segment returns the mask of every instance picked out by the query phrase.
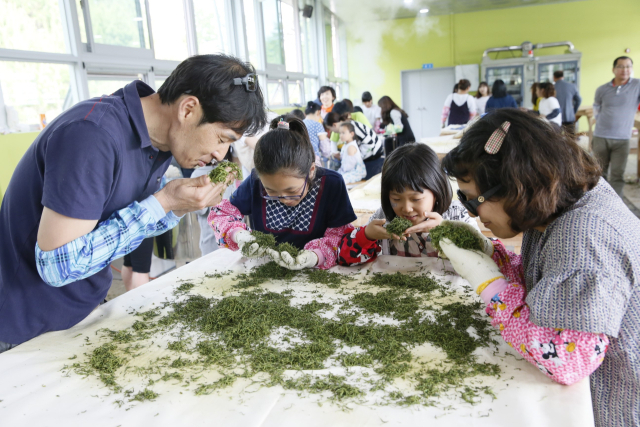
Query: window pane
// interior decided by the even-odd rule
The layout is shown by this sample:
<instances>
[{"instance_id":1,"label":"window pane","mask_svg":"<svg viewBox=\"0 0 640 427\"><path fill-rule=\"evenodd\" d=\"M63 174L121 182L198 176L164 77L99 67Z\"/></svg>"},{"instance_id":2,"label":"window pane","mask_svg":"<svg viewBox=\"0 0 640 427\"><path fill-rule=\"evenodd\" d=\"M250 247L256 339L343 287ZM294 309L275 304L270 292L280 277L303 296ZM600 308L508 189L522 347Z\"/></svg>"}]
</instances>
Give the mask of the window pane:
<instances>
[{"instance_id":1,"label":"window pane","mask_svg":"<svg viewBox=\"0 0 640 427\"><path fill-rule=\"evenodd\" d=\"M304 78L304 84L305 102L313 101L313 100L317 99L317 92L319 89L319 87L317 79L309 78Z\"/></svg>"},{"instance_id":2,"label":"window pane","mask_svg":"<svg viewBox=\"0 0 640 427\"><path fill-rule=\"evenodd\" d=\"M334 73L335 77L342 77L341 68L340 44L338 35L339 27L338 21L335 15L331 15L331 37L332 45L333 63Z\"/></svg>"},{"instance_id":3,"label":"window pane","mask_svg":"<svg viewBox=\"0 0 640 427\"><path fill-rule=\"evenodd\" d=\"M83 12L82 5L82 0L76 0L76 9L78 17L80 34L82 43L87 43L87 39L86 28Z\"/></svg>"},{"instance_id":4,"label":"window pane","mask_svg":"<svg viewBox=\"0 0 640 427\"><path fill-rule=\"evenodd\" d=\"M292 0L281 0L281 6L283 37L283 41L285 56L286 70L291 71L298 72L300 71L298 47L295 24L295 18L294 7L289 2Z\"/></svg>"},{"instance_id":5,"label":"window pane","mask_svg":"<svg viewBox=\"0 0 640 427\"><path fill-rule=\"evenodd\" d=\"M50 122L63 111L76 103L71 85L72 66L64 64L58 64L0 61L0 85L7 115L7 123L10 129L16 131L29 131L39 129L40 114L45 114L47 122Z\"/></svg>"},{"instance_id":6,"label":"window pane","mask_svg":"<svg viewBox=\"0 0 640 427\"><path fill-rule=\"evenodd\" d=\"M160 76L162 77L156 76L155 79L155 90L157 91L164 83L168 77L169 76Z\"/></svg>"},{"instance_id":7,"label":"window pane","mask_svg":"<svg viewBox=\"0 0 640 427\"><path fill-rule=\"evenodd\" d=\"M303 72L307 74L316 74L317 72L315 64L315 47L314 40L313 23L311 18L306 18L302 16L302 11L304 4L300 6L300 15L299 13L300 27L301 50L302 58Z\"/></svg>"},{"instance_id":8,"label":"window pane","mask_svg":"<svg viewBox=\"0 0 640 427\"><path fill-rule=\"evenodd\" d=\"M271 64L284 65L284 58L282 42L282 32L280 18L280 4L279 0L264 0L262 3L266 51L266 55L267 63Z\"/></svg>"},{"instance_id":9,"label":"window pane","mask_svg":"<svg viewBox=\"0 0 640 427\"><path fill-rule=\"evenodd\" d=\"M182 1L168 0L149 0L149 4L151 20L152 33L155 55L156 59L173 60L182 61L188 57L188 51L186 37L185 17Z\"/></svg>"},{"instance_id":10,"label":"window pane","mask_svg":"<svg viewBox=\"0 0 640 427\"><path fill-rule=\"evenodd\" d=\"M89 0L89 8L94 41L95 43L128 47L135 48L149 48L148 34L146 16L143 0Z\"/></svg>"},{"instance_id":11,"label":"window pane","mask_svg":"<svg viewBox=\"0 0 640 427\"><path fill-rule=\"evenodd\" d=\"M268 101L270 106L275 106L284 105L283 83L280 81L268 81L267 85L268 97Z\"/></svg>"},{"instance_id":12,"label":"window pane","mask_svg":"<svg viewBox=\"0 0 640 427\"><path fill-rule=\"evenodd\" d=\"M122 88L136 79L141 79L140 75L109 77L94 77L89 74L88 79L89 95L91 98L96 97L100 97L106 95L111 95L119 89Z\"/></svg>"},{"instance_id":13,"label":"window pane","mask_svg":"<svg viewBox=\"0 0 640 427\"><path fill-rule=\"evenodd\" d=\"M301 82L288 82L288 101L289 105L295 105L293 104L302 105L302 99Z\"/></svg>"},{"instance_id":14,"label":"window pane","mask_svg":"<svg viewBox=\"0 0 640 427\"><path fill-rule=\"evenodd\" d=\"M249 60L256 69L261 69L258 48L258 36L255 23L256 22L255 17L254 0L244 0L243 3L245 19L245 31L247 42L247 46L249 53Z\"/></svg>"},{"instance_id":15,"label":"window pane","mask_svg":"<svg viewBox=\"0 0 640 427\"><path fill-rule=\"evenodd\" d=\"M331 12L325 7L323 16L324 22L323 24L324 26L325 42L326 50L327 72L329 76L335 76L334 69L332 33L332 25Z\"/></svg>"},{"instance_id":16,"label":"window pane","mask_svg":"<svg viewBox=\"0 0 640 427\"><path fill-rule=\"evenodd\" d=\"M62 6L56 0L34 0L30 1L14 0L0 0L0 48L66 53L70 50L66 47L64 31L62 24Z\"/></svg>"},{"instance_id":17,"label":"window pane","mask_svg":"<svg viewBox=\"0 0 640 427\"><path fill-rule=\"evenodd\" d=\"M194 9L198 50L199 54L222 53L231 53L231 44L229 35L230 31L229 23L226 16L225 0L193 0Z\"/></svg>"}]
</instances>

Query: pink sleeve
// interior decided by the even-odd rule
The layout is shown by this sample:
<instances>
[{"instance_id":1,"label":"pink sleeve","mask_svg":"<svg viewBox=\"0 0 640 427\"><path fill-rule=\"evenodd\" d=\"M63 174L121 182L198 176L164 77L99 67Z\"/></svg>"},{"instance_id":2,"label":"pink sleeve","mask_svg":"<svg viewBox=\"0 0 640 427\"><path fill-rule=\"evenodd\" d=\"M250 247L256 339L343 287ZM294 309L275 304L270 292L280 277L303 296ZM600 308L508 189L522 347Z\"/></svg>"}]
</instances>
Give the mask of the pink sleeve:
<instances>
[{"instance_id":1,"label":"pink sleeve","mask_svg":"<svg viewBox=\"0 0 640 427\"><path fill-rule=\"evenodd\" d=\"M318 263L317 267L321 269L328 269L336 265L338 246L343 235L349 231L351 225L348 224L344 226L335 228L328 228L325 232L324 237L310 241L305 245L304 249L314 251L318 257Z\"/></svg>"},{"instance_id":2,"label":"pink sleeve","mask_svg":"<svg viewBox=\"0 0 640 427\"><path fill-rule=\"evenodd\" d=\"M445 123L449 115L450 111L450 107L449 106L445 106L443 107L442 116L442 123Z\"/></svg>"},{"instance_id":3,"label":"pink sleeve","mask_svg":"<svg viewBox=\"0 0 640 427\"><path fill-rule=\"evenodd\" d=\"M207 220L209 224L213 229L219 245L223 247L228 248L234 251L238 250L238 247L231 237L237 229L242 229L246 230L247 226L243 221L243 216L240 212L229 200L225 199L219 204L212 208Z\"/></svg>"},{"instance_id":4,"label":"pink sleeve","mask_svg":"<svg viewBox=\"0 0 640 427\"><path fill-rule=\"evenodd\" d=\"M525 301L526 293L521 276L522 269L520 256L509 255L500 242L494 243L494 258L509 281L500 279L492 283L480 296L488 304L486 311L491 318L491 324L497 329L508 344L555 382L567 385L572 384L588 376L599 367L602 362L609 343L608 337L603 334L537 326L530 319L530 311ZM513 281L514 276L519 278Z\"/></svg>"}]
</instances>

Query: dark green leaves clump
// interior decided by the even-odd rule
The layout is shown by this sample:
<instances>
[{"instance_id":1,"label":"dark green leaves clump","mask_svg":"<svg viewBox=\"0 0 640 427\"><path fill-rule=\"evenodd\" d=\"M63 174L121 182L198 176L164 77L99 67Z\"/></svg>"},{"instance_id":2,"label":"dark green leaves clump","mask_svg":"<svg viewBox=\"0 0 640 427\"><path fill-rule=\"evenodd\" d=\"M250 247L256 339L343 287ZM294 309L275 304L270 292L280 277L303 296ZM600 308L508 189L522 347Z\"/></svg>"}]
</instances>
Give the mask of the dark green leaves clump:
<instances>
[{"instance_id":1,"label":"dark green leaves clump","mask_svg":"<svg viewBox=\"0 0 640 427\"><path fill-rule=\"evenodd\" d=\"M275 250L281 254L284 252L286 252L295 260L298 255L299 255L300 251L298 248L288 243L282 243L275 247Z\"/></svg>"},{"instance_id":2,"label":"dark green leaves clump","mask_svg":"<svg viewBox=\"0 0 640 427\"><path fill-rule=\"evenodd\" d=\"M125 359L116 355L117 346L113 344L108 343L100 346L93 350L89 363L91 367L98 371L109 374L112 374L125 363Z\"/></svg>"},{"instance_id":3,"label":"dark green leaves clump","mask_svg":"<svg viewBox=\"0 0 640 427\"><path fill-rule=\"evenodd\" d=\"M444 238L448 239L459 248L471 250L483 250L482 243L471 231L464 227L451 224L446 224L444 225L440 225L432 229L429 234L434 248L441 252L440 241Z\"/></svg>"},{"instance_id":4,"label":"dark green leaves clump","mask_svg":"<svg viewBox=\"0 0 640 427\"><path fill-rule=\"evenodd\" d=\"M255 238L255 243L257 243L260 248L268 248L272 249L276 247L277 243L275 237L271 234L263 233L255 230L251 231L251 235ZM251 243L243 246L242 251L243 255L247 256L249 255L247 252L252 245Z\"/></svg>"},{"instance_id":5,"label":"dark green leaves clump","mask_svg":"<svg viewBox=\"0 0 640 427\"><path fill-rule=\"evenodd\" d=\"M218 163L216 167L209 173L209 178L212 183L216 184L221 183L226 181L229 173L233 173L238 180L242 180L243 176L242 172L239 166L235 163L227 161L223 161ZM228 168L231 171L227 171Z\"/></svg>"},{"instance_id":6,"label":"dark green leaves clump","mask_svg":"<svg viewBox=\"0 0 640 427\"><path fill-rule=\"evenodd\" d=\"M272 261L254 268L249 274L244 273L237 276L239 280L234 287L239 288L243 288L255 286L274 280L291 280L299 273L296 271L290 270L275 263Z\"/></svg>"},{"instance_id":7,"label":"dark green leaves clump","mask_svg":"<svg viewBox=\"0 0 640 427\"><path fill-rule=\"evenodd\" d=\"M414 289L424 293L428 293L438 289L442 289L442 285L435 279L428 274L420 275L410 275L397 272L394 274L389 274L375 273L363 284L367 285L405 289Z\"/></svg>"},{"instance_id":8,"label":"dark green leaves clump","mask_svg":"<svg viewBox=\"0 0 640 427\"><path fill-rule=\"evenodd\" d=\"M353 279L343 274L336 273L325 270L319 269L307 269L302 272L307 275L308 280L312 283L322 284L326 285L330 288L336 288L344 284L349 281L352 281Z\"/></svg>"},{"instance_id":9,"label":"dark green leaves clump","mask_svg":"<svg viewBox=\"0 0 640 427\"><path fill-rule=\"evenodd\" d=\"M386 231L391 235L395 235L401 237L406 230L413 225L411 221L401 217L396 216L393 220L386 225Z\"/></svg>"},{"instance_id":10,"label":"dark green leaves clump","mask_svg":"<svg viewBox=\"0 0 640 427\"><path fill-rule=\"evenodd\" d=\"M154 392L151 390L145 388L145 390L136 394L131 400L134 401L140 401L153 400L158 397L158 394Z\"/></svg>"}]
</instances>

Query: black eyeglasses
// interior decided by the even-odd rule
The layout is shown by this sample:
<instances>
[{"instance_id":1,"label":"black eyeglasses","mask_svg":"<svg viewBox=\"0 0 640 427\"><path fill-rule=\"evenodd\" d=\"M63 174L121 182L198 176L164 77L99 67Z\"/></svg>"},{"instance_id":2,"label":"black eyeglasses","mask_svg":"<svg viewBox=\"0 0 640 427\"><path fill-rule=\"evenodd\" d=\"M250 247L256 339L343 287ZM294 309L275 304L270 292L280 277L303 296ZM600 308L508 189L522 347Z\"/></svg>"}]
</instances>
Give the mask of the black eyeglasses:
<instances>
[{"instance_id":1,"label":"black eyeglasses","mask_svg":"<svg viewBox=\"0 0 640 427\"><path fill-rule=\"evenodd\" d=\"M305 192L307 186L309 175L308 173L305 178L305 182L302 188L302 192L298 195L290 196L273 196L266 194L266 190L263 185L262 187L262 197L267 200L297 200L302 198Z\"/></svg>"},{"instance_id":2,"label":"black eyeglasses","mask_svg":"<svg viewBox=\"0 0 640 427\"><path fill-rule=\"evenodd\" d=\"M458 188L457 194L459 200L467 210L470 213L475 216L479 216L477 210L480 205L498 192L502 188L502 184L494 187L478 197L474 199L468 200L466 195Z\"/></svg>"},{"instance_id":3,"label":"black eyeglasses","mask_svg":"<svg viewBox=\"0 0 640 427\"><path fill-rule=\"evenodd\" d=\"M258 80L256 74L251 73L246 76L242 78L234 78L232 83L236 86L244 85L246 90L250 92L256 92L258 84Z\"/></svg>"}]
</instances>

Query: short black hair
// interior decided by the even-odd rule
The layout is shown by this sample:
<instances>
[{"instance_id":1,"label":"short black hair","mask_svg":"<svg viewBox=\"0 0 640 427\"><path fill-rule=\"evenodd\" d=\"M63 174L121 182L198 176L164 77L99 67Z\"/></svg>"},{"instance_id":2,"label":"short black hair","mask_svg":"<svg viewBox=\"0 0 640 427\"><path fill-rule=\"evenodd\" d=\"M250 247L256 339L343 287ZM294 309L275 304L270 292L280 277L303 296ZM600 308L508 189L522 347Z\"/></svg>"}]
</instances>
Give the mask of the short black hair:
<instances>
[{"instance_id":1,"label":"short black hair","mask_svg":"<svg viewBox=\"0 0 640 427\"><path fill-rule=\"evenodd\" d=\"M300 120L304 120L306 117L305 113L301 110L296 108L290 111L289 114L294 116L300 119Z\"/></svg>"},{"instance_id":2,"label":"short black hair","mask_svg":"<svg viewBox=\"0 0 640 427\"><path fill-rule=\"evenodd\" d=\"M305 110L305 114L309 115L310 114L314 114L318 111L321 110L321 106L315 102L313 101L309 101Z\"/></svg>"},{"instance_id":3,"label":"short black hair","mask_svg":"<svg viewBox=\"0 0 640 427\"><path fill-rule=\"evenodd\" d=\"M348 129L349 131L350 132L355 133L355 129L354 125L350 122L344 122L342 123L341 123L340 127L344 127Z\"/></svg>"},{"instance_id":4,"label":"short black hair","mask_svg":"<svg viewBox=\"0 0 640 427\"><path fill-rule=\"evenodd\" d=\"M335 90L330 86L322 86L318 91L317 96L319 100L321 94L326 92L329 91L331 92L333 99L334 102L336 98L337 98Z\"/></svg>"},{"instance_id":5,"label":"short black hair","mask_svg":"<svg viewBox=\"0 0 640 427\"><path fill-rule=\"evenodd\" d=\"M441 215L449 209L452 198L452 190L449 181L440 164L437 154L428 145L417 143L408 143L394 150L386 159L382 168L381 183L381 203L383 211L387 220L391 221L396 215L391 205L389 197L390 191L403 192L406 187L418 192L423 192L426 188L434 194L434 206L433 211Z\"/></svg>"},{"instance_id":6,"label":"short black hair","mask_svg":"<svg viewBox=\"0 0 640 427\"><path fill-rule=\"evenodd\" d=\"M270 130L261 137L256 145L253 158L256 170L258 174L272 175L282 171L290 172L301 178L306 177L315 161L315 153L311 144L306 126L299 118L289 115L283 115L275 118L270 125ZM277 124L281 121L288 122L289 129L279 128Z\"/></svg>"},{"instance_id":7,"label":"short black hair","mask_svg":"<svg viewBox=\"0 0 640 427\"><path fill-rule=\"evenodd\" d=\"M506 97L508 93L506 85L504 81L500 79L498 79L493 83L492 92L492 96L495 98L502 98Z\"/></svg>"},{"instance_id":8,"label":"short black hair","mask_svg":"<svg viewBox=\"0 0 640 427\"><path fill-rule=\"evenodd\" d=\"M339 117L341 122L342 121L347 120L352 110L349 107L348 103L343 100L334 104L334 105L331 112L336 113Z\"/></svg>"},{"instance_id":9,"label":"short black hair","mask_svg":"<svg viewBox=\"0 0 640 427\"><path fill-rule=\"evenodd\" d=\"M463 91L469 89L471 86L471 82L467 79L461 79L458 83L458 89Z\"/></svg>"},{"instance_id":10,"label":"short black hair","mask_svg":"<svg viewBox=\"0 0 640 427\"><path fill-rule=\"evenodd\" d=\"M362 95L362 102L369 102L373 100L371 93L367 91L364 91Z\"/></svg>"},{"instance_id":11,"label":"short black hair","mask_svg":"<svg viewBox=\"0 0 640 427\"><path fill-rule=\"evenodd\" d=\"M325 127L330 128L336 123L343 121L338 113L332 111L326 115L323 122L325 126Z\"/></svg>"},{"instance_id":12,"label":"short black hair","mask_svg":"<svg viewBox=\"0 0 640 427\"><path fill-rule=\"evenodd\" d=\"M620 56L615 59L613 63L613 67L616 67L618 61L621 60L630 60L633 66L633 61L630 57L626 56Z\"/></svg>"},{"instance_id":13,"label":"short black hair","mask_svg":"<svg viewBox=\"0 0 640 427\"><path fill-rule=\"evenodd\" d=\"M489 112L466 130L459 144L448 153L442 161L443 167L448 175L464 182L474 181L478 191L482 194L499 185L503 186L491 199L504 201L504 210L510 218L510 229L519 232L548 224L576 203L586 191L590 190L599 182L601 171L597 161L577 144L575 137L565 132L558 132L546 121L514 108L504 108ZM496 130L506 122L511 123L508 132L497 154L487 154L484 146Z\"/></svg>"},{"instance_id":14,"label":"short black hair","mask_svg":"<svg viewBox=\"0 0 640 427\"><path fill-rule=\"evenodd\" d=\"M564 73L563 70L557 70L556 72L555 70L553 74L554 78L559 79L564 77Z\"/></svg>"},{"instance_id":15,"label":"short black hair","mask_svg":"<svg viewBox=\"0 0 640 427\"><path fill-rule=\"evenodd\" d=\"M162 104L171 104L187 93L199 99L203 113L200 124L211 123L221 123L238 134L254 134L266 127L267 119L263 95L257 82L257 88L255 92L248 92L244 85L234 85L234 78L241 78L256 72L252 65L232 56L218 54L214 55L198 55L190 57L179 64L158 90Z\"/></svg>"}]
</instances>

